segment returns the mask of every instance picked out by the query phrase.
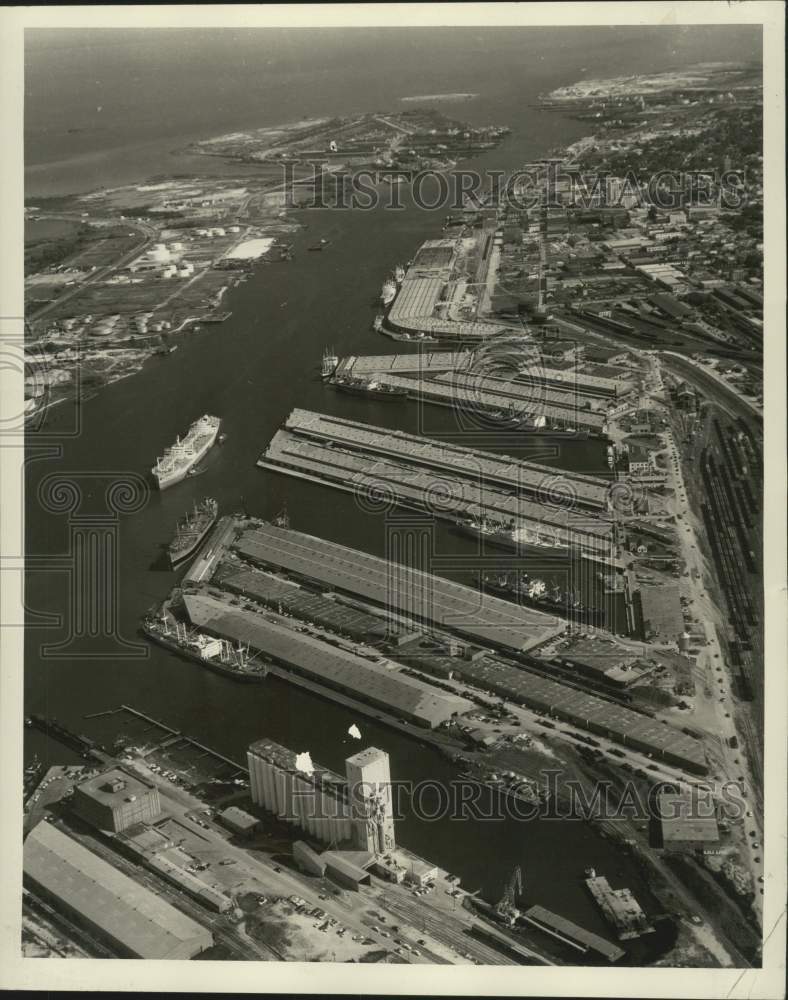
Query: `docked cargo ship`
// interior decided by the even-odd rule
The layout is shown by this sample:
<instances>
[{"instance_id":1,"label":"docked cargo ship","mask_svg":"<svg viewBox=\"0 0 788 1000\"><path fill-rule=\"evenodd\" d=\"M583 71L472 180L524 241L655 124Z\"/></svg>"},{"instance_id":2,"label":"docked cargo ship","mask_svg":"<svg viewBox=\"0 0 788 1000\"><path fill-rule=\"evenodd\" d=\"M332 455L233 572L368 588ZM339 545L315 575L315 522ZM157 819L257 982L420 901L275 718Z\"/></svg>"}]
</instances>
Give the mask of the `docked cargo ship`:
<instances>
[{"instance_id":1,"label":"docked cargo ship","mask_svg":"<svg viewBox=\"0 0 788 1000\"><path fill-rule=\"evenodd\" d=\"M485 518L463 517L455 520L455 528L461 532L480 537L491 544L515 550L529 546L564 550L569 548L568 542L562 538L560 529L538 524L532 527L525 526L517 527L511 524L492 523Z\"/></svg>"},{"instance_id":2,"label":"docked cargo ship","mask_svg":"<svg viewBox=\"0 0 788 1000\"><path fill-rule=\"evenodd\" d=\"M484 574L484 590L496 595L513 600L520 605L555 614L572 617L595 626L603 627L605 623L605 613L602 608L585 606L574 593L561 591L557 586L549 590L544 582L537 578L532 579L526 574L514 574L512 579L509 574L491 575Z\"/></svg>"},{"instance_id":3,"label":"docked cargo ship","mask_svg":"<svg viewBox=\"0 0 788 1000\"><path fill-rule=\"evenodd\" d=\"M244 682L258 682L264 680L267 675L267 665L248 656L248 649L241 646L236 648L226 640L216 638L191 630L183 623L170 621L164 616L160 618L146 618L142 624L142 631L149 639L179 655L198 662L214 672Z\"/></svg>"},{"instance_id":4,"label":"docked cargo ship","mask_svg":"<svg viewBox=\"0 0 788 1000\"><path fill-rule=\"evenodd\" d=\"M387 278L382 285L381 294L381 301L384 306L389 306L393 301L397 293L397 283L391 278Z\"/></svg>"},{"instance_id":5,"label":"docked cargo ship","mask_svg":"<svg viewBox=\"0 0 788 1000\"><path fill-rule=\"evenodd\" d=\"M178 437L175 444L166 450L163 456L158 458L156 464L151 470L159 489L163 490L183 480L205 456L216 441L221 421L218 417L205 414L193 423L187 434L182 440Z\"/></svg>"},{"instance_id":6,"label":"docked cargo ship","mask_svg":"<svg viewBox=\"0 0 788 1000\"><path fill-rule=\"evenodd\" d=\"M322 378L327 379L331 377L339 364L339 358L335 353L333 347L324 349L322 360L321 373Z\"/></svg>"},{"instance_id":7,"label":"docked cargo ship","mask_svg":"<svg viewBox=\"0 0 788 1000\"><path fill-rule=\"evenodd\" d=\"M407 389L385 385L374 379L354 378L347 377L334 380L332 384L340 391L369 398L387 401L401 401L407 398Z\"/></svg>"},{"instance_id":8,"label":"docked cargo ship","mask_svg":"<svg viewBox=\"0 0 788 1000\"><path fill-rule=\"evenodd\" d=\"M195 504L192 511L178 524L175 535L168 547L168 554L171 567L174 569L195 552L216 522L218 514L218 502L212 498L206 498L199 504Z\"/></svg>"}]
</instances>

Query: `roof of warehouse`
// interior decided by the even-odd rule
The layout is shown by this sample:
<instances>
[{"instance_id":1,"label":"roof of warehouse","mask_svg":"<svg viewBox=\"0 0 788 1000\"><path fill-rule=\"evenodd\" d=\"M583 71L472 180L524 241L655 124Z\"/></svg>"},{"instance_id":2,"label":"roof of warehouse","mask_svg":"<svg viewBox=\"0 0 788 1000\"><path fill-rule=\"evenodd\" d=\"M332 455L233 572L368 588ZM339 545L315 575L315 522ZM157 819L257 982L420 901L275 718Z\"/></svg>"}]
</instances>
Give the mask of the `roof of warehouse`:
<instances>
[{"instance_id":1,"label":"roof of warehouse","mask_svg":"<svg viewBox=\"0 0 788 1000\"><path fill-rule=\"evenodd\" d=\"M48 822L42 821L27 837L24 847L24 872L37 884L136 954L144 958L166 959L188 942L197 941L206 946L210 943L210 932L142 885L136 882Z\"/></svg>"},{"instance_id":2,"label":"roof of warehouse","mask_svg":"<svg viewBox=\"0 0 788 1000\"><path fill-rule=\"evenodd\" d=\"M639 589L639 596L643 619L659 634L670 637L682 634L684 627L683 613L680 601L680 590L677 584L670 583L656 585L650 585L642 584Z\"/></svg>"},{"instance_id":3,"label":"roof of warehouse","mask_svg":"<svg viewBox=\"0 0 788 1000\"><path fill-rule=\"evenodd\" d=\"M567 919L538 905L534 905L525 911L525 916L545 925L561 933L606 956L610 961L614 961L626 954L617 946L575 924Z\"/></svg>"},{"instance_id":4,"label":"roof of warehouse","mask_svg":"<svg viewBox=\"0 0 788 1000\"><path fill-rule=\"evenodd\" d=\"M550 616L486 594L482 598L476 589L356 550L292 530L265 524L243 534L238 543L240 554L268 562L331 586L336 586L403 612L413 611L439 625L480 640L518 650L531 647L561 633L565 625Z\"/></svg>"},{"instance_id":5,"label":"roof of warehouse","mask_svg":"<svg viewBox=\"0 0 788 1000\"><path fill-rule=\"evenodd\" d=\"M391 454L410 459L417 458L438 468L449 466L459 475L467 468L478 479L480 475L502 478L521 489L528 483L538 486L543 486L545 476L552 478L558 476L571 482L573 490L577 496L598 503L600 507L606 508L609 483L602 478L515 458L508 455L474 449L403 432L295 408L287 419L285 425L288 430L339 441L351 448L355 445L385 454Z\"/></svg>"},{"instance_id":6,"label":"roof of warehouse","mask_svg":"<svg viewBox=\"0 0 788 1000\"><path fill-rule=\"evenodd\" d=\"M359 882L366 880L369 876L368 872L343 855L343 853L338 851L328 851L321 854L320 858L326 865L328 869L331 869ZM354 855L360 853L354 851ZM370 859L373 855L369 855Z\"/></svg>"},{"instance_id":7,"label":"roof of warehouse","mask_svg":"<svg viewBox=\"0 0 788 1000\"><path fill-rule=\"evenodd\" d=\"M77 787L78 791L109 807L113 807L121 804L136 795L143 795L156 787L153 783L144 779L124 768L114 767L80 783ZM115 791L112 787L113 782L123 783Z\"/></svg>"},{"instance_id":8,"label":"roof of warehouse","mask_svg":"<svg viewBox=\"0 0 788 1000\"><path fill-rule=\"evenodd\" d=\"M701 803L693 800L693 791L661 792L658 803L663 842L666 846L675 841L717 842L719 838L719 830L713 808L710 815L702 815Z\"/></svg>"},{"instance_id":9,"label":"roof of warehouse","mask_svg":"<svg viewBox=\"0 0 788 1000\"><path fill-rule=\"evenodd\" d=\"M279 429L257 465L281 467L338 484L340 488L356 491L379 490L382 482L395 498L422 505L441 482L447 484L457 511L472 516L493 520L490 515L503 516L503 520L530 521L532 525L556 525L571 531L580 541L589 540L595 545L609 543L612 521L609 515L601 513L580 519L569 507L544 503L533 496L517 495L517 491L505 485L499 487L478 477L463 479L457 474L457 462L438 472L409 458L407 462L395 457L373 456L332 446L332 442L317 440Z\"/></svg>"},{"instance_id":10,"label":"roof of warehouse","mask_svg":"<svg viewBox=\"0 0 788 1000\"><path fill-rule=\"evenodd\" d=\"M236 806L231 806L222 811L220 815L222 819L232 823L237 826L247 829L255 826L259 823L259 819Z\"/></svg>"},{"instance_id":11,"label":"roof of warehouse","mask_svg":"<svg viewBox=\"0 0 788 1000\"><path fill-rule=\"evenodd\" d=\"M675 728L614 702L518 668L511 664L489 657L475 662L457 661L456 672L470 675L501 686L534 704L539 704L546 710L555 709L571 714L573 718L606 728L624 743L634 740L647 744L659 752L668 752L705 767L705 755L703 745L700 741L681 732Z\"/></svg>"},{"instance_id":12,"label":"roof of warehouse","mask_svg":"<svg viewBox=\"0 0 788 1000\"><path fill-rule=\"evenodd\" d=\"M470 706L466 699L440 692L426 684L395 669L390 669L291 628L281 625L258 613L229 605L209 596L188 594L183 597L191 623L204 627L226 638L248 643L251 647L298 668L319 680L356 692L393 710L406 713L435 725Z\"/></svg>"}]
</instances>

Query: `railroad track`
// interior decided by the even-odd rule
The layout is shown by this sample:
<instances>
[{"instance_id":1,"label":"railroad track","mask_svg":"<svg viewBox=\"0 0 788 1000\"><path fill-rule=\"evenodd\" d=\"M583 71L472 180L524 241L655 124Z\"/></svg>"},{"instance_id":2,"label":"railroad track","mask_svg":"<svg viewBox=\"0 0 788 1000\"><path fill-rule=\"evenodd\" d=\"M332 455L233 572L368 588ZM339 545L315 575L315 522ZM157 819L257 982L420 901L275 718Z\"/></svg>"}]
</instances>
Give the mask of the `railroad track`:
<instances>
[{"instance_id":1,"label":"railroad track","mask_svg":"<svg viewBox=\"0 0 788 1000\"><path fill-rule=\"evenodd\" d=\"M453 949L463 956L468 954L485 965L516 965L517 963L502 953L475 940L461 930L455 930L448 921L452 918L434 912L426 902L412 903L405 902L388 895L383 895L383 903L388 911L417 928L422 927L425 932L441 943Z\"/></svg>"}]
</instances>

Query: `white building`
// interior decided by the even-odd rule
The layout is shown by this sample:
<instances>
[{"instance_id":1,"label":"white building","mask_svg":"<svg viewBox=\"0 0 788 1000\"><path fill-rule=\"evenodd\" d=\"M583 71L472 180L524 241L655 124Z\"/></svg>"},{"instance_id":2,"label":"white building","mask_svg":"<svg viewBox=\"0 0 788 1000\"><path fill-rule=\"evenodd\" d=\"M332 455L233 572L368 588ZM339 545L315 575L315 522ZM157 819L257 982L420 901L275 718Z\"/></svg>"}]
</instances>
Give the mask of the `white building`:
<instances>
[{"instance_id":1,"label":"white building","mask_svg":"<svg viewBox=\"0 0 788 1000\"><path fill-rule=\"evenodd\" d=\"M395 842L388 754L375 748L369 748L346 760L346 778L320 766L312 764L307 755L301 755L270 740L261 740L252 744L247 751L252 801L326 844L345 845L374 853L382 853L395 848Z\"/></svg>"}]
</instances>

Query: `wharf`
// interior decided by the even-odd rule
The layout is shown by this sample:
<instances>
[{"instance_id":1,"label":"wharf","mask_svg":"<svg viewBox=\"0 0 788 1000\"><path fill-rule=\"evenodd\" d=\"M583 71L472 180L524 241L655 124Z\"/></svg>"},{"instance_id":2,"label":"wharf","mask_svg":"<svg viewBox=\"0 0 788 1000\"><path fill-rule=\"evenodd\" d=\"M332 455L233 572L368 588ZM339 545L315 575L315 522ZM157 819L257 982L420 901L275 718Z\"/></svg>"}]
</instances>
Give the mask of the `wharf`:
<instances>
[{"instance_id":1,"label":"wharf","mask_svg":"<svg viewBox=\"0 0 788 1000\"><path fill-rule=\"evenodd\" d=\"M445 371L433 377L435 369L403 374L397 372L379 371L372 372L376 381L386 388L405 390L410 398L426 403L448 407L470 414L484 414L518 422L525 430L543 430L543 424L549 424L550 428L565 431L571 429L602 436L606 430L606 412L590 408L587 399L581 400L571 392L548 388L542 384L512 381L468 372Z\"/></svg>"},{"instance_id":2,"label":"wharf","mask_svg":"<svg viewBox=\"0 0 788 1000\"><path fill-rule=\"evenodd\" d=\"M466 366L472 356L470 351L459 352L449 351L422 351L416 353L361 356L351 355L340 359L335 374L339 377L378 377L382 375L419 374L435 373L453 370Z\"/></svg>"},{"instance_id":3,"label":"wharf","mask_svg":"<svg viewBox=\"0 0 788 1000\"><path fill-rule=\"evenodd\" d=\"M601 512L608 510L609 482L601 477L561 469L496 453L473 449L402 432L295 408L284 425L289 432L344 448L389 458L402 457L432 471L448 471L463 463L471 463L477 480L481 475L488 482L514 489L533 498L546 489L546 479L560 478L572 492L577 505Z\"/></svg>"},{"instance_id":4,"label":"wharf","mask_svg":"<svg viewBox=\"0 0 788 1000\"><path fill-rule=\"evenodd\" d=\"M398 715L429 729L471 709L472 702L455 694L449 694L409 675L396 664L381 657L375 662L326 640L322 636L294 628L290 620L268 613L262 613L235 606L206 594L185 594L184 602L190 623L210 634L246 645L283 667L288 668L339 692L357 696L385 711L393 709Z\"/></svg>"},{"instance_id":5,"label":"wharf","mask_svg":"<svg viewBox=\"0 0 788 1000\"><path fill-rule=\"evenodd\" d=\"M349 422L352 437L320 437L321 427L289 420L286 427L278 431L257 463L261 467L355 494L363 504L381 494L399 506L427 513L431 520L438 517L460 528L477 523L485 526L492 541L504 541L513 548L538 544L538 548L564 550L568 559L578 554L603 561L607 569L617 565L613 555L615 528L613 515L601 506L607 502L607 481L426 439L421 439Z\"/></svg>"},{"instance_id":6,"label":"wharf","mask_svg":"<svg viewBox=\"0 0 788 1000\"><path fill-rule=\"evenodd\" d=\"M224 516L219 521L200 550L184 577L183 583L200 583L210 579L220 559L230 542L235 524L235 519L230 516Z\"/></svg>"},{"instance_id":7,"label":"wharf","mask_svg":"<svg viewBox=\"0 0 788 1000\"><path fill-rule=\"evenodd\" d=\"M654 927L649 924L645 914L628 888L613 890L605 877L594 875L586 879L586 885L608 922L616 929L619 940L626 940L636 938L644 934L654 932Z\"/></svg>"},{"instance_id":8,"label":"wharf","mask_svg":"<svg viewBox=\"0 0 788 1000\"><path fill-rule=\"evenodd\" d=\"M486 595L483 620L479 620L477 590L293 530L262 524L244 532L233 547L249 563L279 570L327 591L347 594L359 600L429 622L483 647L497 647L517 656L565 630L565 621ZM433 656L419 660L423 669L440 677L452 675L478 688L580 726L594 733L698 773L706 773L706 761L702 742L620 704L537 673L535 666L490 655L472 658ZM240 612L233 606L225 612L231 617ZM255 644L246 634L234 637Z\"/></svg>"},{"instance_id":9,"label":"wharf","mask_svg":"<svg viewBox=\"0 0 788 1000\"><path fill-rule=\"evenodd\" d=\"M321 587L350 594L398 614L457 633L467 640L521 652L541 644L564 632L565 623L545 614L490 595L485 595L483 616L479 615L479 592L474 588L389 560L384 559L313 536L268 524L243 532L235 547L239 554L253 563L267 565L316 583Z\"/></svg>"},{"instance_id":10,"label":"wharf","mask_svg":"<svg viewBox=\"0 0 788 1000\"><path fill-rule=\"evenodd\" d=\"M622 949L563 917L539 905L533 905L522 915L526 922L584 954L591 951L603 957L612 963L622 958L625 953Z\"/></svg>"}]
</instances>

